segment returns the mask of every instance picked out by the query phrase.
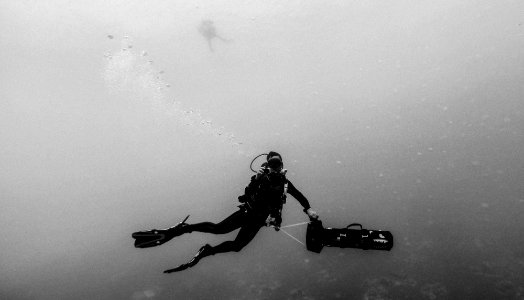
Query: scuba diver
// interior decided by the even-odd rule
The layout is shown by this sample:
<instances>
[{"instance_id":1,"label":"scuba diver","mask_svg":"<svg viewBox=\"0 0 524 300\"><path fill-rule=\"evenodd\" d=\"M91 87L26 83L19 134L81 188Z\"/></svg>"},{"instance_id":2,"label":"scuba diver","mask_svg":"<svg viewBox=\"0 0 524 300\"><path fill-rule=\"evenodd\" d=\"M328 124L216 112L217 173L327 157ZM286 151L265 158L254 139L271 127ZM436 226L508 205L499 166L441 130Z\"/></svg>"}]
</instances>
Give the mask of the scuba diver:
<instances>
[{"instance_id":1,"label":"scuba diver","mask_svg":"<svg viewBox=\"0 0 524 300\"><path fill-rule=\"evenodd\" d=\"M194 266L204 257L221 253L234 251L238 252L250 242L262 227L269 226L278 230L282 221L281 214L287 193L291 194L302 206L304 211L311 220L318 220L319 215L311 208L307 198L285 177L287 170L283 169L282 155L272 151L267 154L262 154L253 159L251 166L255 159L263 155L267 155L266 160L262 165L257 174L252 176L249 184L245 189L245 194L238 197L240 204L238 210L225 219L218 223L206 222L191 224L186 223L188 216L180 223L173 227L167 229L136 232L131 236L135 239L135 247L142 248L157 246L185 233L198 232L217 234L225 234L240 229L235 239L231 241L226 241L216 246L204 245L190 261L175 268L164 271L164 273L178 272Z\"/></svg>"},{"instance_id":2,"label":"scuba diver","mask_svg":"<svg viewBox=\"0 0 524 300\"><path fill-rule=\"evenodd\" d=\"M217 34L217 32L213 21L209 20L203 20L200 24L198 28L198 31L206 38L210 50L211 52L215 51L213 49L211 39L216 38L224 42L229 42L232 40L226 39Z\"/></svg>"}]
</instances>

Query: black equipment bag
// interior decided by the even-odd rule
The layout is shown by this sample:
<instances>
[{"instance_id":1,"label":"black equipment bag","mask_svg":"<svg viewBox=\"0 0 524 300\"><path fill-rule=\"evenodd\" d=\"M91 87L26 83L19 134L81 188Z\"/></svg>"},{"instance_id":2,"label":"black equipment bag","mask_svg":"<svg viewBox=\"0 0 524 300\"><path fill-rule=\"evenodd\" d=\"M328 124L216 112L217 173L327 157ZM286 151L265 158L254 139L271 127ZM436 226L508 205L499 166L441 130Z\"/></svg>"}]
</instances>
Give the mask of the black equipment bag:
<instances>
[{"instance_id":1,"label":"black equipment bag","mask_svg":"<svg viewBox=\"0 0 524 300\"><path fill-rule=\"evenodd\" d=\"M321 220L313 220L308 225L306 237L306 246L309 251L320 253L324 246L344 248L357 248L365 250L371 249L374 250L391 250L393 246L393 235L388 231L363 229L361 224L355 223L349 225L345 228L338 229L336 228L323 228ZM357 225L361 229L352 229L349 227L356 227Z\"/></svg>"}]
</instances>

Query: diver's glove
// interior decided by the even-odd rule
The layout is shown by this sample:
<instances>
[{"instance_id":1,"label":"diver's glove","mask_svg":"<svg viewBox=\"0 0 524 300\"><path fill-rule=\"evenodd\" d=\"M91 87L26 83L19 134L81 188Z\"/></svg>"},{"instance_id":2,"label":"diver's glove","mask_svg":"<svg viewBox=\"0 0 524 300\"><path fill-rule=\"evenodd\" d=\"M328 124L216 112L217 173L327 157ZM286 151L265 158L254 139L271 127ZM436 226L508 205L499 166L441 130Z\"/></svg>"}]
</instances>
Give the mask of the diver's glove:
<instances>
[{"instance_id":1,"label":"diver's glove","mask_svg":"<svg viewBox=\"0 0 524 300\"><path fill-rule=\"evenodd\" d=\"M306 210L304 210L305 212L309 217L309 218L313 220L317 220L319 217L319 216L313 209L309 208Z\"/></svg>"},{"instance_id":2,"label":"diver's glove","mask_svg":"<svg viewBox=\"0 0 524 300\"><path fill-rule=\"evenodd\" d=\"M282 221L281 215L277 215L275 216L269 215L266 220L265 222L267 227L272 227L276 230L274 231L279 231Z\"/></svg>"}]
</instances>

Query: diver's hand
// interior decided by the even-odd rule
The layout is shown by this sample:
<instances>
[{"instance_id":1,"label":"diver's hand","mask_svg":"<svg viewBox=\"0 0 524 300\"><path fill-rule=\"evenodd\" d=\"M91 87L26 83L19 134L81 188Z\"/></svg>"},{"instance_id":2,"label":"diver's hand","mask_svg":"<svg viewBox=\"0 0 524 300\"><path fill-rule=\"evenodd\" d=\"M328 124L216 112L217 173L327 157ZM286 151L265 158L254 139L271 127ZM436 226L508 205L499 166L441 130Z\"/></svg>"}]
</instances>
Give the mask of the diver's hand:
<instances>
[{"instance_id":1,"label":"diver's hand","mask_svg":"<svg viewBox=\"0 0 524 300\"><path fill-rule=\"evenodd\" d=\"M263 167L259 168L259 169L257 173L261 175L268 173L269 173L269 169L266 167Z\"/></svg>"},{"instance_id":2,"label":"diver's hand","mask_svg":"<svg viewBox=\"0 0 524 300\"><path fill-rule=\"evenodd\" d=\"M320 217L319 216L313 209L310 208L306 210L306 212L310 219L312 219L316 220Z\"/></svg>"},{"instance_id":3,"label":"diver's hand","mask_svg":"<svg viewBox=\"0 0 524 300\"><path fill-rule=\"evenodd\" d=\"M269 173L269 169L265 167L260 167L256 175L256 179L258 179L262 177L266 174Z\"/></svg>"}]
</instances>

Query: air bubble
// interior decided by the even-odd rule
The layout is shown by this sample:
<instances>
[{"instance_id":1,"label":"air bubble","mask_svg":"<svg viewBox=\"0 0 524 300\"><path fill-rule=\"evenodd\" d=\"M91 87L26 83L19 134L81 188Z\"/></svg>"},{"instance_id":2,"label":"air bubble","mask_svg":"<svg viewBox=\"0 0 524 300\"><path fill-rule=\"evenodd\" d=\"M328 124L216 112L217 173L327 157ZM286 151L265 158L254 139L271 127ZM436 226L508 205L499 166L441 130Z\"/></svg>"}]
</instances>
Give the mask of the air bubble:
<instances>
[{"instance_id":1,"label":"air bubble","mask_svg":"<svg viewBox=\"0 0 524 300\"><path fill-rule=\"evenodd\" d=\"M133 46L128 36L124 36L119 48L116 48L114 52L104 55L108 58L106 65L104 76L105 81L108 86L118 91L131 91L141 99L146 99L146 101L150 101L151 109L159 113L164 112L166 117L172 117L180 121L179 126L192 126L196 133L206 133L211 137L220 137L220 140L230 145L241 146L237 148L239 154L248 156L253 154L254 149L250 149L241 141L237 141L236 136L215 125L212 120L205 119L199 111L192 108L184 108L181 102L168 97L166 88L171 87L171 84L164 81L160 75L165 73L164 69L159 71L154 69L152 59L148 60L144 57L149 56L146 50L136 53L130 50ZM109 40L115 37L111 35L108 35Z\"/></svg>"}]
</instances>

